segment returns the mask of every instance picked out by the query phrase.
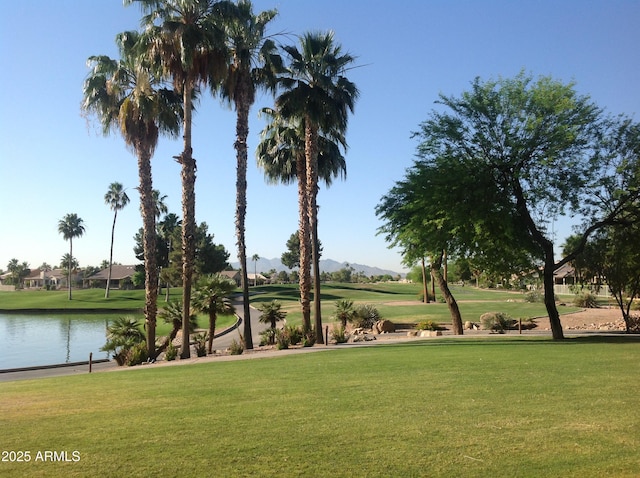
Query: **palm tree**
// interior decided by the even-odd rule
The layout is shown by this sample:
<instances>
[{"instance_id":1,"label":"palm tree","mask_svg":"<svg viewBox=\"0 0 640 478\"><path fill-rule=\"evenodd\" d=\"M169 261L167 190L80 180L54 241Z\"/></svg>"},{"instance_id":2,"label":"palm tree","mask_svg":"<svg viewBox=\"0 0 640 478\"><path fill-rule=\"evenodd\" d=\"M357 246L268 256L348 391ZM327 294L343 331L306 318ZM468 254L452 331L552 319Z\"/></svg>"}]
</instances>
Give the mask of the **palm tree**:
<instances>
[{"instance_id":1,"label":"palm tree","mask_svg":"<svg viewBox=\"0 0 640 478\"><path fill-rule=\"evenodd\" d=\"M348 299L340 299L335 302L336 310L335 314L335 318L341 322L342 328L346 328L348 322L350 322L354 320L356 316L356 312L353 301Z\"/></svg>"},{"instance_id":2,"label":"palm tree","mask_svg":"<svg viewBox=\"0 0 640 478\"><path fill-rule=\"evenodd\" d=\"M158 313L158 317L168 324L172 324L172 329L169 336L165 339L164 343L159 346L157 352L159 354L164 351L182 329L183 309L181 301L175 301L173 302L168 302ZM198 326L197 322L197 318L195 314L190 314L189 319L189 323L187 336L187 342L189 342L189 334L194 332Z\"/></svg>"},{"instance_id":3,"label":"palm tree","mask_svg":"<svg viewBox=\"0 0 640 478\"><path fill-rule=\"evenodd\" d=\"M307 207L310 229L308 234L304 234L302 220L300 226L301 252L300 279L304 324L310 324L309 295L310 269L310 257L317 263L317 241L313 241L311 237L317 229L317 207L316 202L318 178L318 164L319 138L320 134L345 133L347 126L349 112L353 112L354 105L359 93L355 85L343 75L356 58L343 53L340 46L334 43L333 32L325 33L306 33L300 39L300 50L295 46L287 46L283 47L289 58L289 66L280 78L280 83L284 90L276 100L276 108L284 119L302 121L305 129L305 175L306 201L300 205ZM316 337L318 342L322 342L322 328L320 313L320 299L319 294L315 297L316 307ZM303 173L298 170L299 182Z\"/></svg>"},{"instance_id":4,"label":"palm tree","mask_svg":"<svg viewBox=\"0 0 640 478\"><path fill-rule=\"evenodd\" d=\"M114 211L114 215L111 234L111 241L109 261L109 268L105 293L105 298L109 298L109 293L112 270L113 254L113 249L115 228L118 211L123 209L129 202L129 198L124 189L122 184L118 182L114 182L110 184L109 189L105 195L104 199L106 204L109 205L110 209Z\"/></svg>"},{"instance_id":5,"label":"palm tree","mask_svg":"<svg viewBox=\"0 0 640 478\"><path fill-rule=\"evenodd\" d=\"M252 261L254 262L254 288L257 284L257 263L260 259L260 257L258 254L254 254L252 257Z\"/></svg>"},{"instance_id":6,"label":"palm tree","mask_svg":"<svg viewBox=\"0 0 640 478\"><path fill-rule=\"evenodd\" d=\"M215 332L215 327L218 314L232 314L235 310L228 296L236 289L236 284L220 274L215 274L204 278L198 282L194 296L194 307L204 313L209 314L209 326L207 352L212 354L212 344Z\"/></svg>"},{"instance_id":7,"label":"palm tree","mask_svg":"<svg viewBox=\"0 0 640 478\"><path fill-rule=\"evenodd\" d=\"M276 329L276 322L286 319L287 312L281 310L281 304L276 300L269 302L265 302L258 305L257 308L261 313L259 321L266 324L270 324L271 329Z\"/></svg>"},{"instance_id":8,"label":"palm tree","mask_svg":"<svg viewBox=\"0 0 640 478\"><path fill-rule=\"evenodd\" d=\"M119 130L127 146L137 155L141 211L143 222L143 249L145 268L145 314L148 355L155 359L155 332L156 328L158 272L156 253L156 206L152 185L151 160L161 132L175 137L179 132L181 112L180 99L173 90L162 87L161 79L154 74L139 53L144 47L144 39L138 32L126 32L117 36L116 40L121 56L120 60L113 60L105 56L93 56L88 59L92 69L84 84L84 111L94 113L100 121L104 135L108 135L113 130Z\"/></svg>"},{"instance_id":9,"label":"palm tree","mask_svg":"<svg viewBox=\"0 0 640 478\"><path fill-rule=\"evenodd\" d=\"M183 110L183 151L175 158L181 166L183 224L182 233L183 265L183 334L187 336L190 311L192 280L195 258L195 244L194 239L196 234L195 199L196 162L192 154L192 121L193 101L198 92L199 85L209 81L219 81L226 75L227 63L224 33L220 25L223 16L222 9L228 6L228 2L213 2L209 0L124 0L125 6L137 2L146 14L143 19L150 42L146 54L157 61L164 76L172 79L175 88L182 94ZM181 358L190 358L190 349L188 343L182 343Z\"/></svg>"},{"instance_id":10,"label":"palm tree","mask_svg":"<svg viewBox=\"0 0 640 478\"><path fill-rule=\"evenodd\" d=\"M298 180L299 197L306 197L306 177L300 183L300 178L304 176L306 171L304 122L295 119L288 121L281 117L278 112L271 109L263 109L262 113L267 115L269 122L262 133L262 139L257 149L258 164L262 167L267 181L274 183L280 182L287 184ZM341 131L333 130L328 131L326 135L321 131L318 137L318 177L329 187L335 177L346 178L346 162L341 152L341 148L346 150L347 146L344 136ZM317 220L315 225L308 224L308 230L304 234L309 234L309 239L315 246L316 253L312 254L314 273L314 302L316 329L321 331L320 276L319 262L321 249L317 231ZM308 207L300 205L300 224L307 224L308 220ZM321 332L317 337L318 343L323 341Z\"/></svg>"},{"instance_id":11,"label":"palm tree","mask_svg":"<svg viewBox=\"0 0 640 478\"><path fill-rule=\"evenodd\" d=\"M74 213L72 213L64 216L58 223L58 232L63 235L64 239L69 241L70 246L68 266L68 299L72 301L72 293L71 288L72 276L71 276L73 256L73 238L80 237L85 233L84 221Z\"/></svg>"},{"instance_id":12,"label":"palm tree","mask_svg":"<svg viewBox=\"0 0 640 478\"><path fill-rule=\"evenodd\" d=\"M160 274L166 285L166 289L165 302L169 302L170 289L172 282L169 271L173 246L173 237L177 230L182 227L182 222L175 213L170 213L165 215L164 219L158 223L158 230L160 238L165 242L165 246L161 249L166 252L166 256L162 256L160 267L163 268Z\"/></svg>"},{"instance_id":13,"label":"palm tree","mask_svg":"<svg viewBox=\"0 0 640 478\"><path fill-rule=\"evenodd\" d=\"M237 162L236 189L236 233L239 259L241 271L241 282L243 297L244 317L250 317L245 232L247 175L247 139L249 131L249 111L255 100L257 88L273 89L275 85L275 71L281 70L281 60L273 41L265 38L267 24L277 15L277 10L268 10L254 16L251 0L239 0L234 16L224 24L232 60L227 76L221 86L221 95L234 104L237 113L236 126L236 140L234 144ZM249 349L253 348L250 320L244 320L244 334L245 348Z\"/></svg>"},{"instance_id":14,"label":"palm tree","mask_svg":"<svg viewBox=\"0 0 640 478\"><path fill-rule=\"evenodd\" d=\"M152 189L152 195L154 207L154 213L156 220L160 218L164 213L166 215L168 212L168 208L166 204L167 195L162 195L158 189Z\"/></svg>"}]
</instances>

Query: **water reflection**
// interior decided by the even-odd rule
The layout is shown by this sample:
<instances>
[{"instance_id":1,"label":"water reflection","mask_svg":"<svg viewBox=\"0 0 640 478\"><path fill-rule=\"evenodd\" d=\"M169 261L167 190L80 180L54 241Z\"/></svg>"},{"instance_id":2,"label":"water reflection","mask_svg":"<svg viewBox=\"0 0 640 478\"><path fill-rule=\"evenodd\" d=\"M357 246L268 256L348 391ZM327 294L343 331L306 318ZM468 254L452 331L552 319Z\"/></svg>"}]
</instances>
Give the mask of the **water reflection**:
<instances>
[{"instance_id":1,"label":"water reflection","mask_svg":"<svg viewBox=\"0 0 640 478\"><path fill-rule=\"evenodd\" d=\"M6 314L2 313L0 319L0 369L56 364L88 360L90 352L95 360L108 358L108 353L99 351L106 341L106 327L120 314L108 314L88 315L84 314L66 315Z\"/></svg>"}]
</instances>

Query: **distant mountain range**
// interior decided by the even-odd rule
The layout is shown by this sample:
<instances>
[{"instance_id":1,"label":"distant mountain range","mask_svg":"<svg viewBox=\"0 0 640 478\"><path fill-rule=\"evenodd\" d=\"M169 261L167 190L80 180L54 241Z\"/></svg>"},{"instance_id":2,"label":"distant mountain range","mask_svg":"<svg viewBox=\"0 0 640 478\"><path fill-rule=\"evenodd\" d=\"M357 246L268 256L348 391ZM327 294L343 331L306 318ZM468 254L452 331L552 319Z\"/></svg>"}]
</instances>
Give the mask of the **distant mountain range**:
<instances>
[{"instance_id":1,"label":"distant mountain range","mask_svg":"<svg viewBox=\"0 0 640 478\"><path fill-rule=\"evenodd\" d=\"M350 266L354 269L354 272L359 272L363 273L367 276L375 276L388 274L393 276L404 275L397 272L355 263L340 262L330 259L322 259L320 262L320 271L331 273ZM248 256L247 269L249 273L254 272L254 266L258 273L263 272L267 272L273 269L277 271L284 271L291 272L291 270L284 265L279 258L275 258L271 259L261 258L255 264ZM240 265L239 262L233 262L229 264L235 269L239 269Z\"/></svg>"}]
</instances>

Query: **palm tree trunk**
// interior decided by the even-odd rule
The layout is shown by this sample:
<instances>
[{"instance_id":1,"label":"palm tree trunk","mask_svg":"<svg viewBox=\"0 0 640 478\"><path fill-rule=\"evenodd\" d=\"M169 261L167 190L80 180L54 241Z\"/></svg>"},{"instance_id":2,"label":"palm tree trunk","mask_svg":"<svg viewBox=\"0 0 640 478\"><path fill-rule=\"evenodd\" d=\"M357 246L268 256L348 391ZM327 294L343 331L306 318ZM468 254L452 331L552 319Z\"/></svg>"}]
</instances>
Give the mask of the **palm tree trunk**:
<instances>
[{"instance_id":1,"label":"palm tree trunk","mask_svg":"<svg viewBox=\"0 0 640 478\"><path fill-rule=\"evenodd\" d=\"M113 222L112 226L111 237L109 265L108 275L106 283L105 298L109 298L110 284L112 272L112 265L113 251L114 237L115 229L117 214L117 209L115 209Z\"/></svg>"},{"instance_id":2,"label":"palm tree trunk","mask_svg":"<svg viewBox=\"0 0 640 478\"><path fill-rule=\"evenodd\" d=\"M303 329L305 333L311 329L310 306L310 265L311 259L310 236L308 214L308 197L306 193L306 185L307 181L306 170L306 160L301 154L296 159L296 170L298 186L299 220L299 240L300 244L299 277L300 298L303 317Z\"/></svg>"},{"instance_id":3,"label":"palm tree trunk","mask_svg":"<svg viewBox=\"0 0 640 478\"><path fill-rule=\"evenodd\" d=\"M72 251L72 237L69 237L70 247L69 259L68 266L68 300L72 301L71 275L72 265L72 258L73 260Z\"/></svg>"},{"instance_id":4,"label":"palm tree trunk","mask_svg":"<svg viewBox=\"0 0 640 478\"><path fill-rule=\"evenodd\" d=\"M188 79L183 87L184 115L184 150L178 158L181 168L183 221L182 236L183 262L183 314L181 359L190 358L189 320L193 269L195 250L195 195L196 163L192 156L191 137L191 128L192 106L191 101L192 85Z\"/></svg>"},{"instance_id":5,"label":"palm tree trunk","mask_svg":"<svg viewBox=\"0 0 640 478\"><path fill-rule=\"evenodd\" d=\"M153 196L151 165L151 153L141 145L138 149L138 164L140 185L139 189L143 223L143 247L145 275L145 305L144 309L146 336L148 355L153 360L156 356L156 349L155 345L156 339L157 293L158 274L156 252L156 241L155 206Z\"/></svg>"},{"instance_id":6,"label":"palm tree trunk","mask_svg":"<svg viewBox=\"0 0 640 478\"><path fill-rule=\"evenodd\" d=\"M217 315L215 309L215 303L210 303L209 306L209 329L207 349L208 355L213 353L212 345L214 337L217 318ZM210 301L214 302L214 300Z\"/></svg>"},{"instance_id":7,"label":"palm tree trunk","mask_svg":"<svg viewBox=\"0 0 640 478\"><path fill-rule=\"evenodd\" d=\"M234 145L237 157L236 200L236 230L238 254L241 270L241 282L243 298L244 328L244 345L246 349L253 349L252 333L250 316L249 289L247 269L246 244L245 232L247 180L247 139L249 131L248 121L249 107L245 90L238 89L236 105L237 112L236 133L236 141Z\"/></svg>"}]
</instances>

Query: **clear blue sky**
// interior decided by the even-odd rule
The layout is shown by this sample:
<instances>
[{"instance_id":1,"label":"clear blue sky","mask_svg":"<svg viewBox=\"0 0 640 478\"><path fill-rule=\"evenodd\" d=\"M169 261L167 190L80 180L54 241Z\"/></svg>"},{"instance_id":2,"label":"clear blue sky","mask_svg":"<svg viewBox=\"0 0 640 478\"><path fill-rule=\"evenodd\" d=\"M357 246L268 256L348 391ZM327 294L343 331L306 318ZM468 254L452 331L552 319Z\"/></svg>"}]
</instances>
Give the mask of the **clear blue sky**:
<instances>
[{"instance_id":1,"label":"clear blue sky","mask_svg":"<svg viewBox=\"0 0 640 478\"><path fill-rule=\"evenodd\" d=\"M380 224L374 213L375 206L413 161L416 144L410 135L427 116L439 93L459 95L477 77L515 76L522 68L535 75L550 75L562 81L575 81L578 89L612 113L626 113L638 119L640 111L640 1L604 0L483 1L479 0L407 0L394 3L363 0L254 0L255 11L276 7L280 12L270 31L291 33L290 38L278 37L285 43L294 43L294 35L310 30L333 30L344 49L358 57L359 67L348 74L362 92L348 129L348 179L320 192L320 237L324 246L324 257L401 271L401 256L375 234ZM87 73L86 58L98 54L116 55L113 39L118 32L138 28L140 13L136 6L124 8L118 0L26 0L4 4L0 22L0 179L0 270L14 257L36 269L43 261L56 266L69 247L57 231L57 223L66 213L76 213L86 222L86 235L74 241L74 254L82 266L95 265L108 258L112 213L102 200L110 182L119 181L127 187L132 203L118 215L114 261L134 264L133 237L140 226L136 161L119 136L104 137L80 115L81 85ZM197 222L206 221L215 237L236 258L234 227L235 188L234 113L208 97L201 101L194 119L193 146L199 169L196 187ZM297 229L297 187L267 185L255 164L254 153L262 123L256 116L259 107L272 105L272 98L262 97L252 109L247 228L248 254L269 258L280 257L289 235ZM182 150L180 142L161 139L153 161L154 186L167 196L170 211L181 215L179 167L172 158ZM570 232L566 220L556 223L558 243Z\"/></svg>"}]
</instances>

